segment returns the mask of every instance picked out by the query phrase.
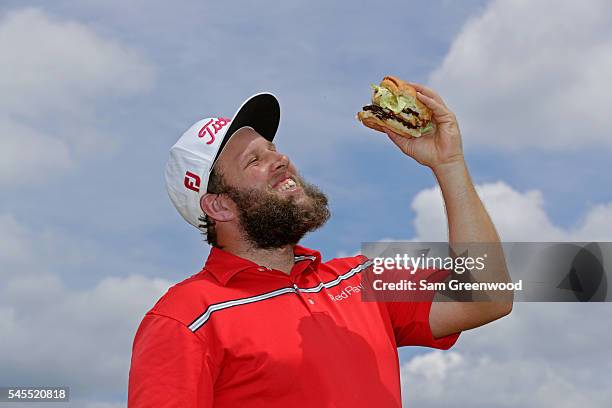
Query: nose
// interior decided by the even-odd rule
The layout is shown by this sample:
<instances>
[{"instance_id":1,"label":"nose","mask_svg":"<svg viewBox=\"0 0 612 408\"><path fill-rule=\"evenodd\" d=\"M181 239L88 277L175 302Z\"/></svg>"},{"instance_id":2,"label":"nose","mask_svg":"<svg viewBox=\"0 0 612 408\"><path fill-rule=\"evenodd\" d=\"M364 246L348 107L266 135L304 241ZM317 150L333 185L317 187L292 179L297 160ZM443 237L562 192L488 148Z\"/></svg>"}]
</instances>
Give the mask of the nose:
<instances>
[{"instance_id":1,"label":"nose","mask_svg":"<svg viewBox=\"0 0 612 408\"><path fill-rule=\"evenodd\" d=\"M285 168L289 166L289 161L288 157L284 154L276 152L273 152L277 155L276 156L273 161L273 165L272 166L274 171L275 171L281 168L285 167Z\"/></svg>"}]
</instances>

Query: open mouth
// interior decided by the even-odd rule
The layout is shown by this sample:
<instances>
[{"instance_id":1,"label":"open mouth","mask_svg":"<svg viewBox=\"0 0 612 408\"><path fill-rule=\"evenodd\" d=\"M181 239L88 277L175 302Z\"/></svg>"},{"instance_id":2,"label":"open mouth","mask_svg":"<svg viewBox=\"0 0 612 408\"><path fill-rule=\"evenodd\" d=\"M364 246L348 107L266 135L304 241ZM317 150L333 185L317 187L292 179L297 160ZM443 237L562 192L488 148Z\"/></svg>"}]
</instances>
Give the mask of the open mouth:
<instances>
[{"instance_id":1,"label":"open mouth","mask_svg":"<svg viewBox=\"0 0 612 408\"><path fill-rule=\"evenodd\" d=\"M283 180L282 180L274 186L274 190L280 192L294 191L298 189L298 186L296 182L293 178L289 177L288 177Z\"/></svg>"}]
</instances>

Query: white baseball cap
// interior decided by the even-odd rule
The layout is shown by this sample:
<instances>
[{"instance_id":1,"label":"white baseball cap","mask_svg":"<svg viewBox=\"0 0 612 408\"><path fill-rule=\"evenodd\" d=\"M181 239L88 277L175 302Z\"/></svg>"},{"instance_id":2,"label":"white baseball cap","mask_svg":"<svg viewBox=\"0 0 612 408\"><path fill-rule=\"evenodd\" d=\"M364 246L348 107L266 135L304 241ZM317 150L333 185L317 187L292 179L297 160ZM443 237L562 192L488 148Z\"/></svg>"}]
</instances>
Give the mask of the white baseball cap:
<instances>
[{"instance_id":1,"label":"white baseball cap","mask_svg":"<svg viewBox=\"0 0 612 408\"><path fill-rule=\"evenodd\" d=\"M185 220L197 228L200 224L199 217L203 215L200 206L200 199L207 191L210 172L227 143L235 132L244 127L252 128L269 141L273 140L280 122L280 105L277 99L273 94L265 92L253 95L244 102L231 119L220 117L211 117L200 120L189 128L170 149L170 156L165 169L165 178L167 191L172 202L178 211Z\"/></svg>"}]
</instances>

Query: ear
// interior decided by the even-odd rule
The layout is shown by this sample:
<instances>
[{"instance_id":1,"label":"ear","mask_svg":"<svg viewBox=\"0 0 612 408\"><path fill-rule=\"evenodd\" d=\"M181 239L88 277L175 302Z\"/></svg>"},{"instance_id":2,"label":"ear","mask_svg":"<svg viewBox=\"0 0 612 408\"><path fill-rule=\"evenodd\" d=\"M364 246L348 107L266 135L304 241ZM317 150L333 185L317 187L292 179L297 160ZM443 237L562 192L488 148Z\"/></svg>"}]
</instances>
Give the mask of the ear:
<instances>
[{"instance_id":1,"label":"ear","mask_svg":"<svg viewBox=\"0 0 612 408\"><path fill-rule=\"evenodd\" d=\"M223 222L235 219L237 212L234 203L226 196L222 194L217 194L207 193L200 198L200 206L203 212L216 221Z\"/></svg>"}]
</instances>

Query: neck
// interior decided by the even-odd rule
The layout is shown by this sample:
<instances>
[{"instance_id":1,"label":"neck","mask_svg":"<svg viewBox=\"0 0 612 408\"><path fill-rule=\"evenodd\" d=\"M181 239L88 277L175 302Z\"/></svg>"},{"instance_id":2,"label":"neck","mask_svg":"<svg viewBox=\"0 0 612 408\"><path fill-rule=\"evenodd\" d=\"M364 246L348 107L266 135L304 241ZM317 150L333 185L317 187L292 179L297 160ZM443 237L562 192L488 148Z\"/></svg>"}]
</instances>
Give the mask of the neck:
<instances>
[{"instance_id":1,"label":"neck","mask_svg":"<svg viewBox=\"0 0 612 408\"><path fill-rule=\"evenodd\" d=\"M223 245L224 250L242 258L247 259L257 264L267 268L281 271L289 275L294 265L294 253L292 244L283 247L271 249L264 249L256 248L249 244L241 240Z\"/></svg>"}]
</instances>

